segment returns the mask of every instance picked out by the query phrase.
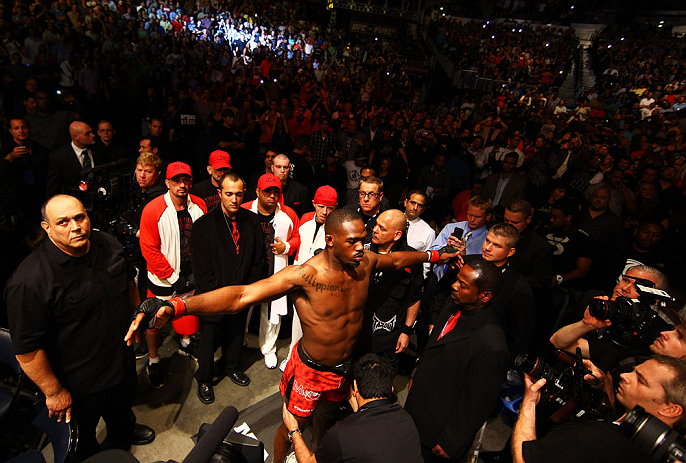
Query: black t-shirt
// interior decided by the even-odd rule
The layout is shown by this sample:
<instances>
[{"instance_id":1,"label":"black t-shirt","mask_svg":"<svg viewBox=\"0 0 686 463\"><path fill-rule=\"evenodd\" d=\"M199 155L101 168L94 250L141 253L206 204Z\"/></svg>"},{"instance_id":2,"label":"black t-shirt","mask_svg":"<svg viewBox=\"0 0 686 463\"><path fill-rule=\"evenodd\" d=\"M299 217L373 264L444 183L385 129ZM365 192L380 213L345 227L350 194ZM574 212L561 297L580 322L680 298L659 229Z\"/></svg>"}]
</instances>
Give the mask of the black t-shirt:
<instances>
[{"instance_id":1,"label":"black t-shirt","mask_svg":"<svg viewBox=\"0 0 686 463\"><path fill-rule=\"evenodd\" d=\"M206 179L194 185L191 189L191 193L201 198L205 201L207 208L208 212L215 208L220 202L220 197L218 192L218 188L212 183L212 179Z\"/></svg>"},{"instance_id":2,"label":"black t-shirt","mask_svg":"<svg viewBox=\"0 0 686 463\"><path fill-rule=\"evenodd\" d=\"M83 258L71 258L48 240L22 262L8 282L5 290L14 354L25 354L41 349L46 350L53 371L62 384L75 396L96 392L124 381L127 367L134 361L131 349L122 341L130 323L131 309L129 297L129 282L136 274L125 258L122 246L110 235L93 231L90 238L91 248Z\"/></svg>"},{"instance_id":3,"label":"black t-shirt","mask_svg":"<svg viewBox=\"0 0 686 463\"><path fill-rule=\"evenodd\" d=\"M275 232L272 223L275 214L265 215L258 212L256 214L262 230L264 239L264 244L268 263L266 276L271 276L274 272L274 263L273 254L269 246L274 243L274 236Z\"/></svg>"},{"instance_id":4,"label":"black t-shirt","mask_svg":"<svg viewBox=\"0 0 686 463\"><path fill-rule=\"evenodd\" d=\"M190 244L191 230L193 223L191 216L187 209L177 211L177 216L180 234L180 277L187 277L192 274L191 261L191 249Z\"/></svg>"},{"instance_id":5,"label":"black t-shirt","mask_svg":"<svg viewBox=\"0 0 686 463\"><path fill-rule=\"evenodd\" d=\"M651 460L648 456L638 452L628 439L620 433L619 426L610 421L574 420L553 429L544 438L523 443L523 456L526 463L645 463Z\"/></svg>"},{"instance_id":6,"label":"black t-shirt","mask_svg":"<svg viewBox=\"0 0 686 463\"><path fill-rule=\"evenodd\" d=\"M554 272L559 275L563 275L576 268L576 262L577 258L591 258L595 255L596 249L595 243L589 234L581 228L568 233L558 230L547 230L545 234L545 238L554 248L553 260ZM564 283L573 287L586 288L582 281L578 282Z\"/></svg>"},{"instance_id":7,"label":"black t-shirt","mask_svg":"<svg viewBox=\"0 0 686 463\"><path fill-rule=\"evenodd\" d=\"M370 462L379 463L422 463L419 435L411 418L400 405L391 403L388 399L378 399L365 404L356 412L335 424L326 434L315 455L317 461L321 463L366 463Z\"/></svg>"}]
</instances>

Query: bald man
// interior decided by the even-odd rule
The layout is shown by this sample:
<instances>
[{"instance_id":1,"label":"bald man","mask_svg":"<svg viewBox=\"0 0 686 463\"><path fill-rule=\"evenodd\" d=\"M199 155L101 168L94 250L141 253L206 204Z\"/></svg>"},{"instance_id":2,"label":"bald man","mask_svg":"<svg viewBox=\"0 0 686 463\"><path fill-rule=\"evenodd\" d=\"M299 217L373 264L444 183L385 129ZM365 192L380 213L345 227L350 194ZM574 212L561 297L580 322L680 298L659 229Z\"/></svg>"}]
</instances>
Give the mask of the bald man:
<instances>
[{"instance_id":1,"label":"bald man","mask_svg":"<svg viewBox=\"0 0 686 463\"><path fill-rule=\"evenodd\" d=\"M71 139L70 143L50 153L49 160L46 196L50 197L56 194L63 193L78 193L79 183L83 178L82 171L92 168L105 162L100 151L91 151L96 141L92 128L88 124L78 121L70 123L69 130Z\"/></svg>"},{"instance_id":2,"label":"bald man","mask_svg":"<svg viewBox=\"0 0 686 463\"><path fill-rule=\"evenodd\" d=\"M101 448L96 438L96 428L101 417L106 421L108 443L113 447L128 450L131 444L140 445L152 442L155 436L153 429L137 424L131 408L137 382L133 350L121 342L129 323L130 315L139 300L135 281L135 270L127 261L121 244L108 234L92 231L88 215L80 201L68 195L58 195L49 199L41 208L42 226L49 239L21 263L8 282L5 291L14 352L23 370L44 393L49 415L58 421L76 419L79 429L79 441L75 456L80 461L98 452Z\"/></svg>"},{"instance_id":3,"label":"bald man","mask_svg":"<svg viewBox=\"0 0 686 463\"><path fill-rule=\"evenodd\" d=\"M414 331L414 325L419 311L421 291L423 282L423 268L420 263L395 271L376 272L371 279L363 326L357 347L360 353L375 353L385 358L397 369L398 363L398 355L406 349L409 343L409 337ZM365 246L377 254L388 254L398 251L416 251L406 243L407 220L404 213L396 209L390 209L380 214L372 231L372 242Z\"/></svg>"},{"instance_id":4,"label":"bald man","mask_svg":"<svg viewBox=\"0 0 686 463\"><path fill-rule=\"evenodd\" d=\"M291 178L291 163L289 157L283 154L278 154L274 159L271 167L272 173L278 177L281 182L284 204L292 208L300 218L306 212L312 210L309 199L311 197L308 193L307 187Z\"/></svg>"}]
</instances>

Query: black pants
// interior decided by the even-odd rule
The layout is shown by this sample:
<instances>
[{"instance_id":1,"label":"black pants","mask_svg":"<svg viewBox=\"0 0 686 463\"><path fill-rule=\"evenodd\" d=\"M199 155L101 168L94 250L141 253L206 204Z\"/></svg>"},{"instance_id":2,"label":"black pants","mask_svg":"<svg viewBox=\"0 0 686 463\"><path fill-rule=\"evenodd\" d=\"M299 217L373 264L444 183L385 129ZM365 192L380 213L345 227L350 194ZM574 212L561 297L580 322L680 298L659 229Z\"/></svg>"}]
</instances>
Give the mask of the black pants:
<instances>
[{"instance_id":1,"label":"black pants","mask_svg":"<svg viewBox=\"0 0 686 463\"><path fill-rule=\"evenodd\" d=\"M73 398L72 414L76 421L79 433L79 441L73 460L80 461L100 451L100 446L96 439L96 428L100 419L104 419L107 430L107 447L129 450L136 420L132 407L137 381L135 366L133 362L127 372L127 377L124 382L97 392Z\"/></svg>"},{"instance_id":2,"label":"black pants","mask_svg":"<svg viewBox=\"0 0 686 463\"><path fill-rule=\"evenodd\" d=\"M214 354L219 346L222 350L222 355L219 364L221 370L237 370L241 359L248 311L245 310L236 314L225 315L217 322L211 322L200 319L201 337L198 349L198 369L195 374L196 381L204 383L211 383L214 377L213 366Z\"/></svg>"}]
</instances>

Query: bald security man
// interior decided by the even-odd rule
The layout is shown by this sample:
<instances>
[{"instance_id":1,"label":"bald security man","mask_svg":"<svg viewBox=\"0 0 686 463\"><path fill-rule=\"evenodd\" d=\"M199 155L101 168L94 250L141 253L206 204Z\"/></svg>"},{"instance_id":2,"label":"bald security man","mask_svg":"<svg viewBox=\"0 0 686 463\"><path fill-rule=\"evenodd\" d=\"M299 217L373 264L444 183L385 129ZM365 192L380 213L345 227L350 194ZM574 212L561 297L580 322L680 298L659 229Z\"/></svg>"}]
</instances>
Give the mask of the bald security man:
<instances>
[{"instance_id":1,"label":"bald security man","mask_svg":"<svg viewBox=\"0 0 686 463\"><path fill-rule=\"evenodd\" d=\"M49 158L48 174L46 192L47 197L62 193L78 193L79 182L83 179L81 172L104 163L101 152L92 150L96 141L92 128L86 123L75 121L70 124L69 129L71 142L50 153Z\"/></svg>"},{"instance_id":2,"label":"bald security man","mask_svg":"<svg viewBox=\"0 0 686 463\"><path fill-rule=\"evenodd\" d=\"M397 371L398 355L406 349L409 343L409 337L413 332L420 306L420 300L423 281L423 265L417 264L395 271L382 271L374 273L371 279L363 326L357 347L360 353L376 353L390 362ZM372 231L372 240L368 247L372 251L378 254L390 254L397 251L416 251L409 246L406 237L407 221L404 213L396 209L390 209L380 214Z\"/></svg>"}]
</instances>

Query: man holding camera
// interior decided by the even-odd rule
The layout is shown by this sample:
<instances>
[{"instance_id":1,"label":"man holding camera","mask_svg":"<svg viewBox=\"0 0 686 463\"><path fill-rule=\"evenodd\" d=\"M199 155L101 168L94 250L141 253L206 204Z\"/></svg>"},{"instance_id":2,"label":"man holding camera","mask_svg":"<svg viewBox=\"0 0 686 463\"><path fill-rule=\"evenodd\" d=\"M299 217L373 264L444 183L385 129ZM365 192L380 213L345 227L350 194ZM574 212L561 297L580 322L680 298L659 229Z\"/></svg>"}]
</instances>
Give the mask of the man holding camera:
<instances>
[{"instance_id":1,"label":"man holding camera","mask_svg":"<svg viewBox=\"0 0 686 463\"><path fill-rule=\"evenodd\" d=\"M633 364L648 357L651 353L680 358L686 355L686 338L682 341L679 335L683 330L680 326L673 330L665 330L647 349L620 346L608 339L604 329L612 325L611 320L601 320L592 316L587 306L582 320L561 328L551 336L550 341L557 349L573 353L577 347L581 348L582 356L589 359L603 371L609 371L618 366L621 360L629 360L634 359ZM621 278L615 287L610 299L612 301L621 296L631 299L638 299L639 295L636 285L655 288L664 291L669 289L668 281L662 273L651 267L640 265L629 270ZM602 297L607 301L607 296Z\"/></svg>"},{"instance_id":2,"label":"man holding camera","mask_svg":"<svg viewBox=\"0 0 686 463\"><path fill-rule=\"evenodd\" d=\"M650 457L637 451L620 432L616 421L609 420L574 420L555 428L542 439L537 439L536 426L536 408L547 380L541 379L535 382L527 375L525 379L526 387L512 439L513 463L557 462L610 463L628 463L649 461ZM640 405L648 412L683 435L686 430L686 396L683 391L683 386L686 382L686 364L674 358L658 355L637 366L633 372L622 374L616 400L628 410Z\"/></svg>"}]
</instances>

